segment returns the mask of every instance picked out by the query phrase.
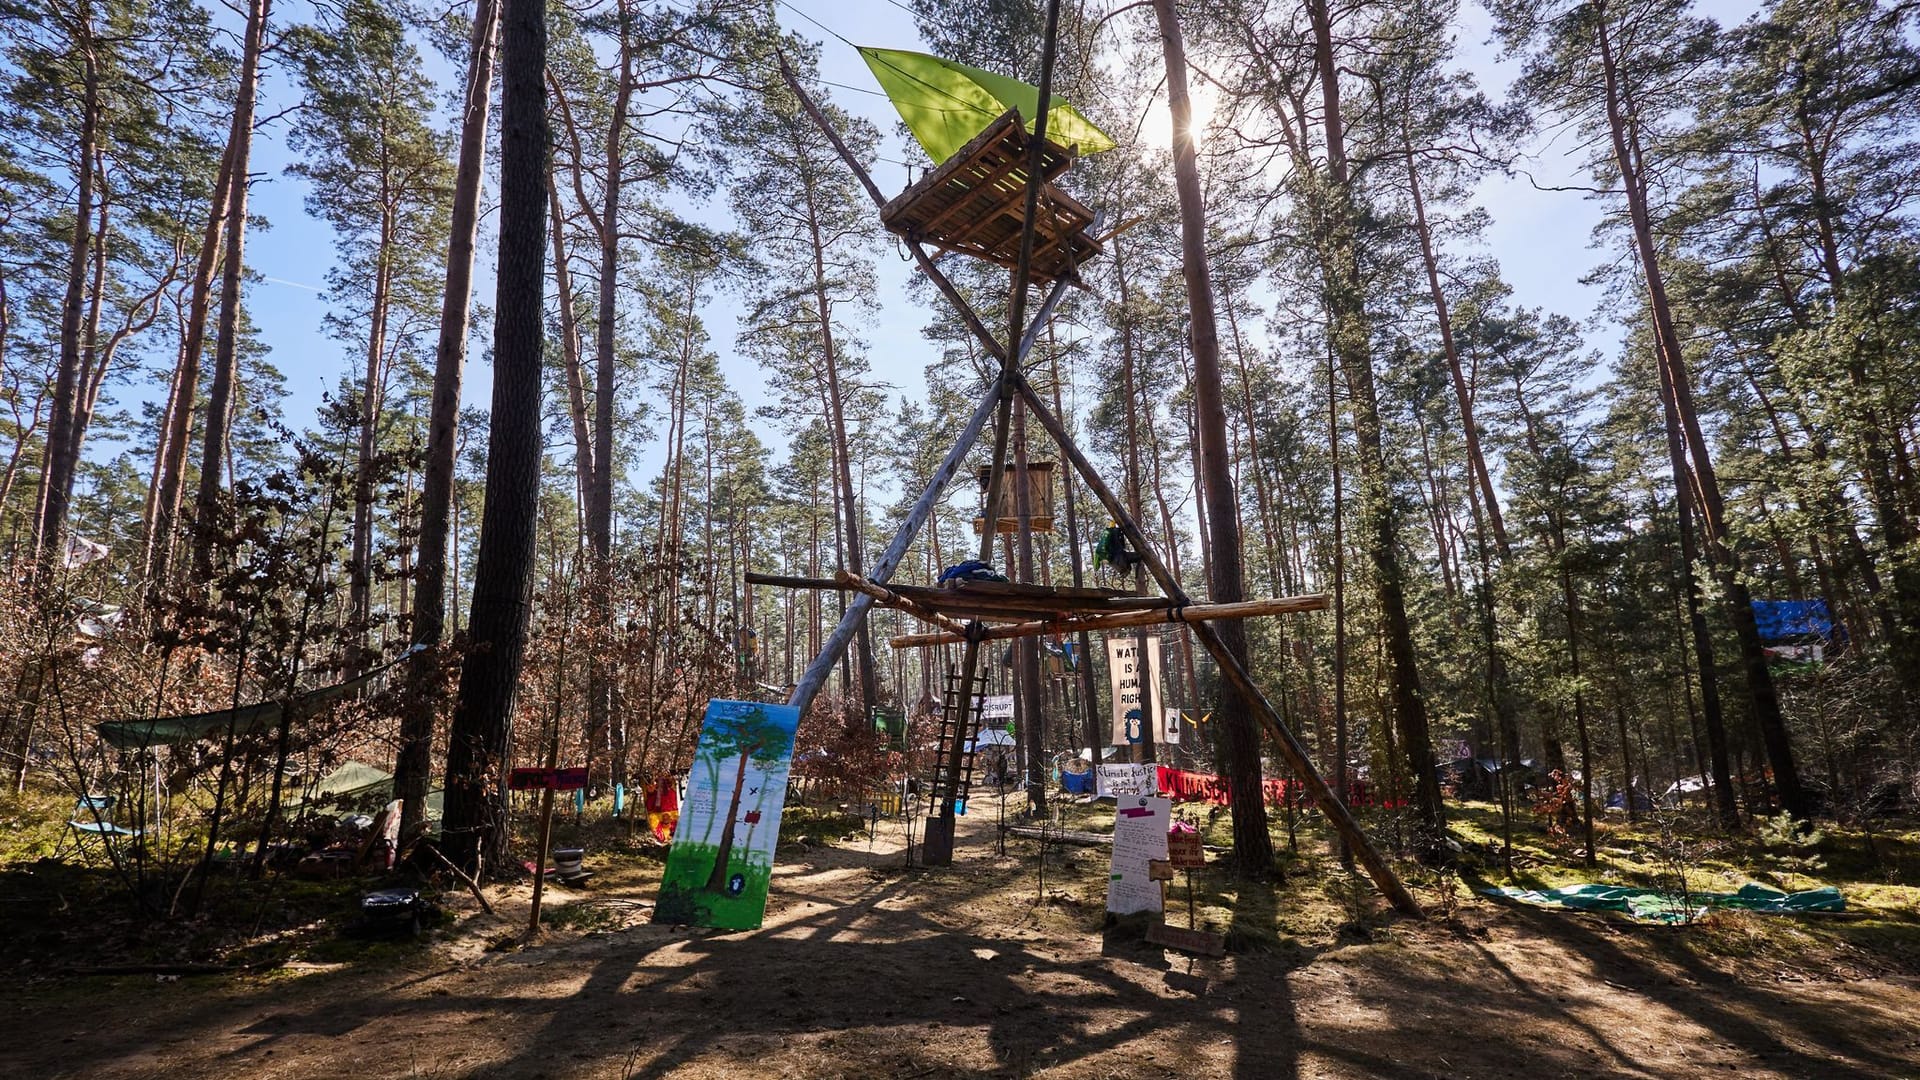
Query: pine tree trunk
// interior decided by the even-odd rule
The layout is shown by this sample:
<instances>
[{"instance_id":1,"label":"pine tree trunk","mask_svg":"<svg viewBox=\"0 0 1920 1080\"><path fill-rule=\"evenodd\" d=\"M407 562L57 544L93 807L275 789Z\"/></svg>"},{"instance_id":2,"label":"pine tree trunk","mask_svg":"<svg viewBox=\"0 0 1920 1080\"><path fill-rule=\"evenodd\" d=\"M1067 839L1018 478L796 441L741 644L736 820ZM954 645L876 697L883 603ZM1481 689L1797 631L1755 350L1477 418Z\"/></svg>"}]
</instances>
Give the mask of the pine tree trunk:
<instances>
[{"instance_id":1,"label":"pine tree trunk","mask_svg":"<svg viewBox=\"0 0 1920 1080\"><path fill-rule=\"evenodd\" d=\"M203 583L213 577L212 551L215 538L215 524L228 450L227 444L237 377L241 294L248 194L248 176L261 55L264 50L272 0L250 0L243 47L242 65L227 152L232 164L226 217L219 320L201 456L192 557L193 574Z\"/></svg>"},{"instance_id":2,"label":"pine tree trunk","mask_svg":"<svg viewBox=\"0 0 1920 1080\"><path fill-rule=\"evenodd\" d=\"M851 478L850 450L844 411L845 392L839 376L839 357L833 333L825 263L825 241L814 206L814 194L809 183L807 217L813 252L813 290L822 352L830 432L834 448L835 473L842 513L848 573L864 577L863 533L864 515ZM860 709L848 709L845 719L848 732L870 730L864 712L878 704L878 687L870 629L864 619L857 628L854 654L861 695ZM989 535L993 526L989 520Z\"/></svg>"},{"instance_id":3,"label":"pine tree trunk","mask_svg":"<svg viewBox=\"0 0 1920 1080\"><path fill-rule=\"evenodd\" d=\"M1201 479L1210 509L1210 599L1217 604L1244 599L1241 538L1226 425L1214 298L1206 247L1206 218L1193 134L1184 46L1172 0L1155 0L1154 6L1162 41L1174 138L1175 183L1180 207L1183 269L1190 315L1189 332L1193 357L1196 422L1205 474ZM1226 770L1232 806L1235 870L1246 878L1271 874L1274 863L1262 785L1259 735L1248 702L1231 681L1223 681L1215 721L1226 740ZM1227 619L1215 627L1229 655L1244 667L1249 663L1244 623Z\"/></svg>"},{"instance_id":4,"label":"pine tree trunk","mask_svg":"<svg viewBox=\"0 0 1920 1080\"><path fill-rule=\"evenodd\" d=\"M1332 346L1348 383L1360 456L1364 545L1375 572L1377 597L1385 636L1391 710L1414 780L1415 847L1424 858L1441 858L1446 825L1438 775L1405 599L1396 525L1370 353L1369 335L1361 282L1337 71L1333 51L1330 17L1325 0L1311 0L1308 7L1315 35L1330 186L1323 243Z\"/></svg>"},{"instance_id":5,"label":"pine tree trunk","mask_svg":"<svg viewBox=\"0 0 1920 1080\"><path fill-rule=\"evenodd\" d=\"M1724 503L1708 447L1693 405L1690 380L1678 334L1674 324L1652 227L1637 131L1627 116L1603 3L1595 23L1605 79L1606 107L1616 160L1627 196L1636 249L1645 280L1662 375L1664 394L1670 401L1691 462L1710 565L1718 572L1740 649L1756 724L1759 728L1783 808L1798 821L1811 817L1811 804L1799 781L1790 740L1761 644L1747 586L1740 579L1729 549ZM1676 470L1677 484L1684 475Z\"/></svg>"},{"instance_id":6,"label":"pine tree trunk","mask_svg":"<svg viewBox=\"0 0 1920 1080\"><path fill-rule=\"evenodd\" d=\"M590 559L587 608L595 640L587 661L587 736L589 744L602 737L610 722L613 680L605 658L612 640L611 565L612 556L614 403L616 388L617 281L620 261L619 222L625 167L623 148L633 87L633 12L625 0L618 4L620 64L619 81L607 134L600 221L600 258L596 315L596 359L591 483L585 495L586 530Z\"/></svg>"},{"instance_id":7,"label":"pine tree trunk","mask_svg":"<svg viewBox=\"0 0 1920 1080\"><path fill-rule=\"evenodd\" d=\"M409 666L409 693L401 723L394 784L396 797L403 801L401 831L403 844L417 834L423 822L432 766L432 739L442 697L439 657L435 653L444 636L450 576L457 586L457 573L449 575L455 470L457 461L459 405L469 330L474 252L484 168L487 127L499 24L499 0L477 0L471 39L460 147L456 172L435 365L430 401L410 641L418 650Z\"/></svg>"},{"instance_id":8,"label":"pine tree trunk","mask_svg":"<svg viewBox=\"0 0 1920 1080\"><path fill-rule=\"evenodd\" d=\"M44 573L60 567L73 475L77 462L75 427L85 361L83 345L87 285L93 237L97 149L101 109L98 67L92 46L91 6L83 5L76 14L80 32L90 40L83 48L85 71L81 102L81 127L76 149L75 213L69 248L66 286L61 306L59 363L54 384L33 549Z\"/></svg>"},{"instance_id":9,"label":"pine tree trunk","mask_svg":"<svg viewBox=\"0 0 1920 1080\"><path fill-rule=\"evenodd\" d=\"M509 764L513 714L527 629L530 585L534 566L542 444L542 370L546 191L551 150L543 82L547 39L545 6L538 0L503 0L500 232L495 317L492 409L484 509L468 625L471 649L463 663L449 746L444 833L449 856L470 873L504 859L506 838L504 774Z\"/></svg>"},{"instance_id":10,"label":"pine tree trunk","mask_svg":"<svg viewBox=\"0 0 1920 1080\"><path fill-rule=\"evenodd\" d=\"M214 281L219 265L233 181L232 146L223 154L193 281L183 334L183 342L175 377L176 390L165 418L159 453L159 474L152 499L153 509L145 544L147 576L155 587L163 585L169 573L185 482L185 471Z\"/></svg>"},{"instance_id":11,"label":"pine tree trunk","mask_svg":"<svg viewBox=\"0 0 1920 1080\"><path fill-rule=\"evenodd\" d=\"M374 573L373 556L374 477L378 427L382 404L382 380L386 342L386 328L391 282L390 261L391 226L383 221L370 310L370 325L360 406L360 421L353 489L353 510L349 581L349 630L356 642L362 643L371 614L371 584ZM365 665L356 657L349 666L349 676L357 676Z\"/></svg>"}]
</instances>

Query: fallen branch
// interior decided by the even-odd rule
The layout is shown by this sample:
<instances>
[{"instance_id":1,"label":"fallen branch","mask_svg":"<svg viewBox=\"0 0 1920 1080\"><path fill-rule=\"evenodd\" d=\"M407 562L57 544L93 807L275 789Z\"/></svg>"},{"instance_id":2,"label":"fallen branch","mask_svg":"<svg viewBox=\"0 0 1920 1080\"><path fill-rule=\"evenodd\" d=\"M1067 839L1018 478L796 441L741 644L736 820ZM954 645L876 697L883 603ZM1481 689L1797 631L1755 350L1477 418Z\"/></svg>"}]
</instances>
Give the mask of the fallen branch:
<instances>
[{"instance_id":1,"label":"fallen branch","mask_svg":"<svg viewBox=\"0 0 1920 1080\"><path fill-rule=\"evenodd\" d=\"M479 884L450 860L431 843L422 843L421 846L431 853L450 871L467 886L487 914L491 915L495 914L495 910L485 896Z\"/></svg>"}]
</instances>

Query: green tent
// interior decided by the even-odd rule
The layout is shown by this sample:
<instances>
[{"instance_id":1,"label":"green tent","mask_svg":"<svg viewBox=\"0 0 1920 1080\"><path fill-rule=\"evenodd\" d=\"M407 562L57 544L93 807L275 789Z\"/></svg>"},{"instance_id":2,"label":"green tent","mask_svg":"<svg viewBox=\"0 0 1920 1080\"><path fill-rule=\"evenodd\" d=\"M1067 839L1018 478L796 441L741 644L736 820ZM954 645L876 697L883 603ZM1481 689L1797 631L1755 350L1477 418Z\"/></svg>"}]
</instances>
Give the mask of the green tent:
<instances>
[{"instance_id":1,"label":"green tent","mask_svg":"<svg viewBox=\"0 0 1920 1080\"><path fill-rule=\"evenodd\" d=\"M860 53L917 140L936 163L944 162L1008 110L1017 108L1031 132L1038 109L1038 89L1032 85L959 63L919 52L859 47ZM1113 149L1115 142L1064 100L1053 96L1048 112L1047 139L1085 155Z\"/></svg>"}]
</instances>

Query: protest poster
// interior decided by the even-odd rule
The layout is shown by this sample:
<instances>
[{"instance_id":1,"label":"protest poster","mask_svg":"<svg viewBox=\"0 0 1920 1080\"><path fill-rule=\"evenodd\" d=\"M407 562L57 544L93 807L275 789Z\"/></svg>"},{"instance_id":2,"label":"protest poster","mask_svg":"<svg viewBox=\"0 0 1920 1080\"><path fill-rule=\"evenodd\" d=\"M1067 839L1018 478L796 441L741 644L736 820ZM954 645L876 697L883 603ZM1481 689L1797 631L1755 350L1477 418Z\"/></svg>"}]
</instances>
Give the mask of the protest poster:
<instances>
[{"instance_id":1,"label":"protest poster","mask_svg":"<svg viewBox=\"0 0 1920 1080\"><path fill-rule=\"evenodd\" d=\"M1171 801L1164 798L1142 795L1117 799L1112 856L1106 901L1107 910L1115 914L1163 911L1162 886L1152 878L1151 862L1168 860L1168 827L1171 816Z\"/></svg>"},{"instance_id":2,"label":"protest poster","mask_svg":"<svg viewBox=\"0 0 1920 1080\"><path fill-rule=\"evenodd\" d=\"M1143 740L1141 702L1141 667L1137 638L1129 634L1109 637L1106 642L1112 703L1111 744L1119 746L1139 744ZM1147 640L1145 671L1152 680L1152 707L1164 705L1161 653L1159 637L1150 635ZM1163 717L1160 726L1152 733L1156 742L1164 745L1178 742L1177 731L1170 733Z\"/></svg>"}]
</instances>

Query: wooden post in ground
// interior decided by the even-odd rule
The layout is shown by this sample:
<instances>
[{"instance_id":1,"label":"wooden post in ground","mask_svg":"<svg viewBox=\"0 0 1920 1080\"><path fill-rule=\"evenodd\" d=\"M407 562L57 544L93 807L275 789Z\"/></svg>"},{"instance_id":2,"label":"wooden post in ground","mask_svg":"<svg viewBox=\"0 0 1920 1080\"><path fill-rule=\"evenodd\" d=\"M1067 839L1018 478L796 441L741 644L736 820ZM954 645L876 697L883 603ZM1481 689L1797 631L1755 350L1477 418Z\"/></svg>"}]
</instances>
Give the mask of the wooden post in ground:
<instances>
[{"instance_id":1,"label":"wooden post in ground","mask_svg":"<svg viewBox=\"0 0 1920 1080\"><path fill-rule=\"evenodd\" d=\"M546 784L542 796L540 840L534 863L534 880L527 937L538 935L543 897L547 855L551 840L553 809L559 741L558 721L557 716L546 760Z\"/></svg>"}]
</instances>

